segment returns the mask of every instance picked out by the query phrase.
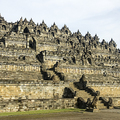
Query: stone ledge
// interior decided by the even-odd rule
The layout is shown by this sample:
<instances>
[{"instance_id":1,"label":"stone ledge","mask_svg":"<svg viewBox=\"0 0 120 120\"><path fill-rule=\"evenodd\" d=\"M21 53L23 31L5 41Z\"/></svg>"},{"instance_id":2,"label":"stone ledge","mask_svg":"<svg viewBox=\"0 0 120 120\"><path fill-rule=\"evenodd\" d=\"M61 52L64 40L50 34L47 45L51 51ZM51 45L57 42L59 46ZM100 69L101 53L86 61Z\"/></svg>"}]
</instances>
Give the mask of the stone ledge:
<instances>
[{"instance_id":1,"label":"stone ledge","mask_svg":"<svg viewBox=\"0 0 120 120\"><path fill-rule=\"evenodd\" d=\"M76 103L75 99L33 99L29 100L31 99L26 100L20 99L13 99L12 101L10 100L5 101L7 102L3 101L0 101L0 112L12 112L23 111L38 110L53 109L58 109L71 108L75 108L75 103Z\"/></svg>"}]
</instances>

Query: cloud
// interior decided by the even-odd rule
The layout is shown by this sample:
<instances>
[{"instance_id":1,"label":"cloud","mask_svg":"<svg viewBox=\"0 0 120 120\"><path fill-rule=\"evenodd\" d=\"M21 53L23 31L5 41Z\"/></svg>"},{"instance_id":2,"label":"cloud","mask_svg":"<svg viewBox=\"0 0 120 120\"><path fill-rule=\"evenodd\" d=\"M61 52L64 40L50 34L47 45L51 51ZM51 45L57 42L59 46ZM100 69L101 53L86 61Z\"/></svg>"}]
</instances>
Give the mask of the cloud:
<instances>
[{"instance_id":1,"label":"cloud","mask_svg":"<svg viewBox=\"0 0 120 120\"><path fill-rule=\"evenodd\" d=\"M74 32L78 30L79 29L83 35L88 31L93 35L97 33L100 36L101 40L104 38L108 41L109 41L111 37L117 42L119 48L120 48L119 39L119 35L120 27L119 29L120 23L120 16L119 18L120 10L120 0L0 0L0 11L7 21L11 22L12 21L14 22L20 19L21 15L24 19L26 17L29 21L32 17L35 22L36 23L40 23L44 19L46 23L49 27L55 22L58 26L60 29L65 24L69 27L72 32Z\"/></svg>"}]
</instances>

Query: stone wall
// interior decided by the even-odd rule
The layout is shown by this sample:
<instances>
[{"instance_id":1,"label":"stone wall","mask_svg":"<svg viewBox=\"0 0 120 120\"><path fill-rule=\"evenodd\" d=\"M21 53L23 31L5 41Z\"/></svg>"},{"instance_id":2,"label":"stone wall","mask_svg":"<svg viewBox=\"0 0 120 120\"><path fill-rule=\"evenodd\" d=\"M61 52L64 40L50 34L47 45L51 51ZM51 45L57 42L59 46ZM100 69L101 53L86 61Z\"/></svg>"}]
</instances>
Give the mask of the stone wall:
<instances>
[{"instance_id":1,"label":"stone wall","mask_svg":"<svg viewBox=\"0 0 120 120\"><path fill-rule=\"evenodd\" d=\"M48 45L45 43L43 44L38 44L38 51L42 51L47 50L52 51L56 51L57 47L56 45Z\"/></svg>"},{"instance_id":2,"label":"stone wall","mask_svg":"<svg viewBox=\"0 0 120 120\"><path fill-rule=\"evenodd\" d=\"M64 92L64 88L69 86L69 85L61 81L59 84L55 84L51 81L52 82L48 81L38 82L30 81L32 82L28 81L11 81L9 80L5 82L5 80L2 82L0 82L0 95L2 99L20 99L18 98L24 99L28 98L29 99L45 99L62 98L63 92Z\"/></svg>"},{"instance_id":3,"label":"stone wall","mask_svg":"<svg viewBox=\"0 0 120 120\"><path fill-rule=\"evenodd\" d=\"M0 70L4 71L2 70L9 71L14 71L12 72L17 71L31 71L32 72L33 71L40 72L40 65L27 65L23 64L19 65L11 64L5 64L1 63L0 66Z\"/></svg>"},{"instance_id":4,"label":"stone wall","mask_svg":"<svg viewBox=\"0 0 120 120\"><path fill-rule=\"evenodd\" d=\"M91 85L90 87L92 88L96 91L100 91L100 96L101 96L107 99L107 101L109 97L111 97L113 101L113 106L120 106L120 85L108 85L102 84L104 85Z\"/></svg>"},{"instance_id":5,"label":"stone wall","mask_svg":"<svg viewBox=\"0 0 120 120\"><path fill-rule=\"evenodd\" d=\"M69 74L73 73L76 74L81 74L79 75L85 74L96 75L94 74L99 75L99 74L102 75L104 74L105 71L107 75L112 75L116 77L119 77L120 73L119 71L112 71L108 69L104 68L98 68L92 67L88 66L90 67L85 66L87 67L84 67L80 68L82 67L73 66L70 66L66 67L61 67L57 70L60 72L66 73Z\"/></svg>"},{"instance_id":6,"label":"stone wall","mask_svg":"<svg viewBox=\"0 0 120 120\"><path fill-rule=\"evenodd\" d=\"M90 86L96 91L100 91L100 95L104 97L120 97L120 85L106 85L102 84L104 85L98 85L100 86L94 85L96 86Z\"/></svg>"},{"instance_id":7,"label":"stone wall","mask_svg":"<svg viewBox=\"0 0 120 120\"><path fill-rule=\"evenodd\" d=\"M36 99L38 100L34 99L14 99L8 100L0 99L0 112L11 112L24 111L37 110L41 110L56 109L61 109L70 108L74 108L76 103L76 100L74 99L70 99L71 98L67 99Z\"/></svg>"}]
</instances>

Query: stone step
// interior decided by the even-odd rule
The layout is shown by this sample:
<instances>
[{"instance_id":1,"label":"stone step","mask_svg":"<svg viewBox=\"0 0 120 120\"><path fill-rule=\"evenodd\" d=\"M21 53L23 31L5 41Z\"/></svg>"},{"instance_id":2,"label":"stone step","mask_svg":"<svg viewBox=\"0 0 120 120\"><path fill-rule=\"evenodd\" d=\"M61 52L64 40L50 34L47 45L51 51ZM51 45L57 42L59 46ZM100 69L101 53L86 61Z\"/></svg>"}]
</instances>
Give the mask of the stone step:
<instances>
[{"instance_id":1,"label":"stone step","mask_svg":"<svg viewBox=\"0 0 120 120\"><path fill-rule=\"evenodd\" d=\"M100 99L97 103L97 108L100 109L107 109L107 107L103 105L105 104L101 103Z\"/></svg>"},{"instance_id":2,"label":"stone step","mask_svg":"<svg viewBox=\"0 0 120 120\"><path fill-rule=\"evenodd\" d=\"M92 101L93 97L94 96L92 96L88 93L82 90L79 91L78 90L76 96L78 97L82 97L86 102L89 97Z\"/></svg>"},{"instance_id":3,"label":"stone step","mask_svg":"<svg viewBox=\"0 0 120 120\"><path fill-rule=\"evenodd\" d=\"M84 90L80 90L76 88L72 82L68 84L70 85L69 86L75 91L76 91L76 98L81 97L87 102L87 99L90 98L91 100L92 101L94 97L95 96L92 96ZM107 109L106 105L105 107L104 105L99 99L97 103L97 108L100 109Z\"/></svg>"},{"instance_id":4,"label":"stone step","mask_svg":"<svg viewBox=\"0 0 120 120\"><path fill-rule=\"evenodd\" d=\"M76 91L76 97L82 97L86 102L88 98L93 99L93 96L92 96L84 90L80 90L75 87L73 83L71 83L69 84L71 88L75 91Z\"/></svg>"},{"instance_id":5,"label":"stone step","mask_svg":"<svg viewBox=\"0 0 120 120\"><path fill-rule=\"evenodd\" d=\"M47 70L48 74L49 72L51 76L54 76L55 81L60 81L60 78L52 71L51 70Z\"/></svg>"}]
</instances>

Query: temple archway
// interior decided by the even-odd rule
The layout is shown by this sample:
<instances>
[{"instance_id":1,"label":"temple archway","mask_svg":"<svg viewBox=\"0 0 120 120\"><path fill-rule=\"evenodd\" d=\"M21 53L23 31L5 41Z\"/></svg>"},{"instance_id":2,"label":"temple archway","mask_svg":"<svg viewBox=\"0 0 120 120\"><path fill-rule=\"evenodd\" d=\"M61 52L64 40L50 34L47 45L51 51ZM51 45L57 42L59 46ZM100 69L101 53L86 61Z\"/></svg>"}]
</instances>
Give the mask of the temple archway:
<instances>
[{"instance_id":1,"label":"temple archway","mask_svg":"<svg viewBox=\"0 0 120 120\"><path fill-rule=\"evenodd\" d=\"M65 33L68 34L68 31L66 30L65 29Z\"/></svg>"},{"instance_id":2,"label":"temple archway","mask_svg":"<svg viewBox=\"0 0 120 120\"><path fill-rule=\"evenodd\" d=\"M24 29L24 33L29 33L29 31L27 27Z\"/></svg>"},{"instance_id":3,"label":"temple archway","mask_svg":"<svg viewBox=\"0 0 120 120\"><path fill-rule=\"evenodd\" d=\"M40 30L37 30L37 35L40 35Z\"/></svg>"},{"instance_id":4,"label":"temple archway","mask_svg":"<svg viewBox=\"0 0 120 120\"><path fill-rule=\"evenodd\" d=\"M54 38L54 32L51 33Z\"/></svg>"},{"instance_id":5,"label":"temple archway","mask_svg":"<svg viewBox=\"0 0 120 120\"><path fill-rule=\"evenodd\" d=\"M90 58L88 58L88 63L91 64L92 64L92 62Z\"/></svg>"},{"instance_id":6,"label":"temple archway","mask_svg":"<svg viewBox=\"0 0 120 120\"><path fill-rule=\"evenodd\" d=\"M57 33L57 29L54 29L56 33Z\"/></svg>"},{"instance_id":7,"label":"temple archway","mask_svg":"<svg viewBox=\"0 0 120 120\"><path fill-rule=\"evenodd\" d=\"M43 27L43 30L46 31L46 27Z\"/></svg>"},{"instance_id":8,"label":"temple archway","mask_svg":"<svg viewBox=\"0 0 120 120\"><path fill-rule=\"evenodd\" d=\"M6 30L6 26L4 25L2 25L2 30Z\"/></svg>"},{"instance_id":9,"label":"temple archway","mask_svg":"<svg viewBox=\"0 0 120 120\"><path fill-rule=\"evenodd\" d=\"M60 44L60 40L58 39L56 40L58 44Z\"/></svg>"},{"instance_id":10,"label":"temple archway","mask_svg":"<svg viewBox=\"0 0 120 120\"><path fill-rule=\"evenodd\" d=\"M29 40L29 46L30 48L35 50L36 52L36 42L34 38L31 39L33 40Z\"/></svg>"}]
</instances>

